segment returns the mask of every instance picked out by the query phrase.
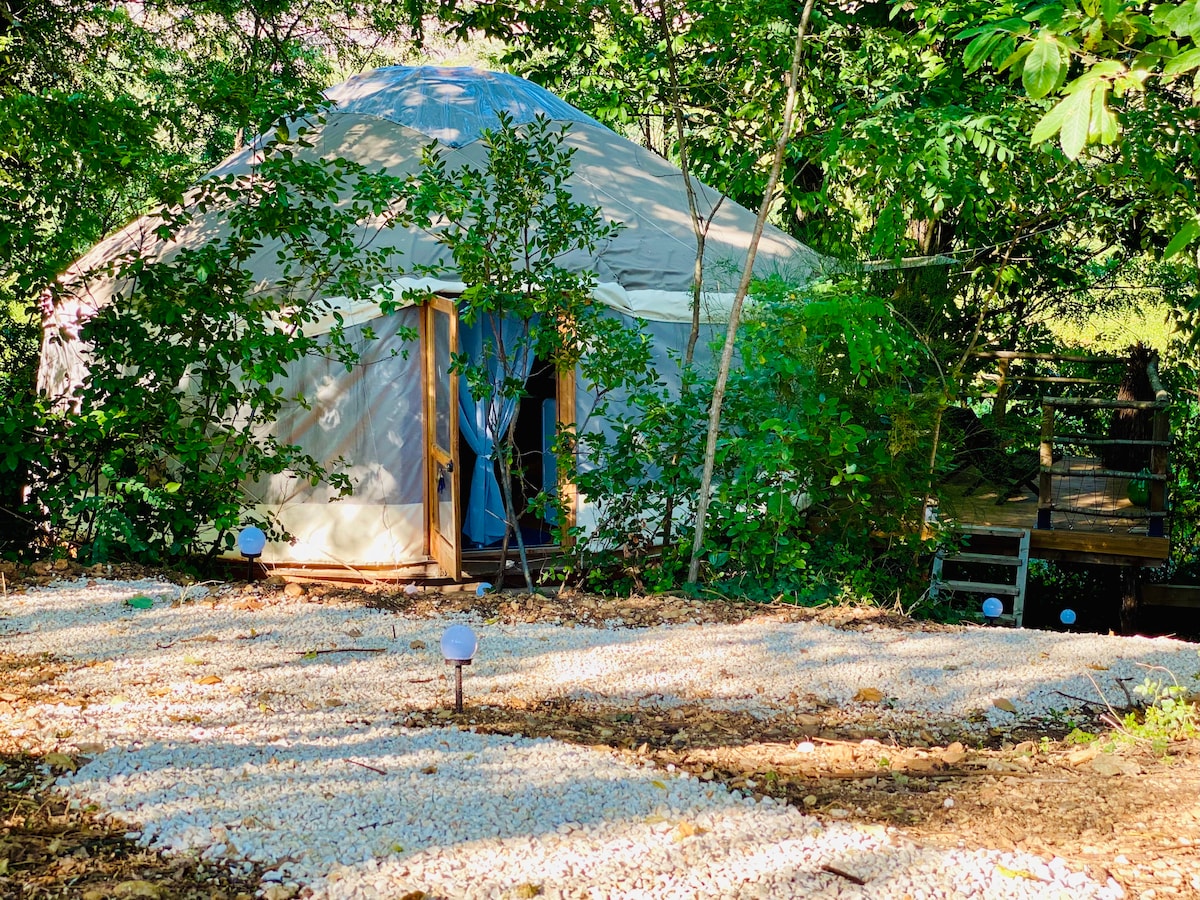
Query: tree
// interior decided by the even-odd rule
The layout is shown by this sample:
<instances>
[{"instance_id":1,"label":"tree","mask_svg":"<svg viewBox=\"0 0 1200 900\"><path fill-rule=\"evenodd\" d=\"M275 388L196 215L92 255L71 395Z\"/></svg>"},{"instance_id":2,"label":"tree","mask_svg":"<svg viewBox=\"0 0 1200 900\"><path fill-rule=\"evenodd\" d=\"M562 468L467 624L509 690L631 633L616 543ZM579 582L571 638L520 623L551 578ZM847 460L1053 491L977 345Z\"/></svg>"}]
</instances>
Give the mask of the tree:
<instances>
[{"instance_id":1,"label":"tree","mask_svg":"<svg viewBox=\"0 0 1200 900\"><path fill-rule=\"evenodd\" d=\"M392 253L372 249L355 225L366 218L389 216L398 181L349 163L302 160L292 139L269 141L252 170L202 181L181 206L166 210L145 225L143 240L132 234L121 254L56 286L54 304L82 309L81 340L86 351L86 372L49 408L28 439L42 451L33 457L31 508L46 510L54 542L71 546L82 560L129 558L165 563L230 547L247 505L246 487L257 479L281 474L311 482L327 481L343 495L352 489L347 478L273 435L270 426L282 410L307 398L286 394L278 384L290 364L308 354L324 355L352 367L359 354L337 323L325 337L307 336L305 326L333 314L330 297L366 298L392 268ZM167 259L154 252L188 227L202 224L218 235L202 245L183 245ZM253 262L269 246L278 276L265 290L255 281ZM87 298L103 282L111 286L111 300L95 309Z\"/></svg>"},{"instance_id":2,"label":"tree","mask_svg":"<svg viewBox=\"0 0 1200 900\"><path fill-rule=\"evenodd\" d=\"M1034 145L1055 138L1069 159L1079 159L1088 146L1117 147L1127 164L1155 168L1160 192L1169 196L1178 209L1161 217L1170 240L1162 251L1168 258L1200 242L1200 223L1194 175L1178 168L1178 159L1195 159L1200 152L1197 126L1200 122L1200 9L1195 0L1137 3L1122 0L1091 0L1082 4L1040 3L1006 3L986 9L983 24L961 31L960 39L970 39L963 53L970 70L989 66L1000 72L1009 71L1032 101L1050 100L1030 136Z\"/></svg>"},{"instance_id":3,"label":"tree","mask_svg":"<svg viewBox=\"0 0 1200 900\"><path fill-rule=\"evenodd\" d=\"M408 215L450 251L445 270L466 286L456 303L461 323L483 330L479 356L460 351L452 369L463 377L473 401L479 405L499 479L507 525L503 547L515 535L527 588L534 590L519 519L526 510L516 504L514 485L523 472L516 445L516 408L526 393L526 382L535 358L550 359L558 372L579 372L600 394L626 379L646 376L644 347L591 300L597 276L566 267L564 258L575 251L591 251L618 227L601 220L598 209L574 201L567 186L573 152L563 147L564 132L554 131L543 117L519 128L502 112L500 128L483 133L487 162L481 167L466 165L452 170L434 146L426 150L422 168L407 187ZM406 298L420 302L433 295L415 290ZM559 497L539 499L562 510ZM563 445L573 459L569 438Z\"/></svg>"},{"instance_id":4,"label":"tree","mask_svg":"<svg viewBox=\"0 0 1200 900\"><path fill-rule=\"evenodd\" d=\"M727 332L714 385L708 420L708 427L703 469L698 490L695 532L687 582L694 585L698 578L706 521L706 514L711 492L723 399L735 349L742 306L749 292L757 250L774 198L775 188L795 122L805 38L815 0L807 0L796 33L788 84L787 98L778 132L770 171L739 283L730 312Z\"/></svg>"},{"instance_id":5,"label":"tree","mask_svg":"<svg viewBox=\"0 0 1200 900\"><path fill-rule=\"evenodd\" d=\"M339 69L366 65L412 33L413 7L365 0L289 0L268 4L238 0L209 0L186 4L161 0L139 4L99 4L77 0L0 0L0 421L0 433L19 448L34 440L31 430L40 415L33 393L41 326L38 296L70 263L107 234L159 205L179 205L186 187L231 151L245 135L264 130L317 95ZM21 544L29 538L28 522L14 516L27 475L23 464L9 451L0 465L7 474L0 489L0 525Z\"/></svg>"}]
</instances>

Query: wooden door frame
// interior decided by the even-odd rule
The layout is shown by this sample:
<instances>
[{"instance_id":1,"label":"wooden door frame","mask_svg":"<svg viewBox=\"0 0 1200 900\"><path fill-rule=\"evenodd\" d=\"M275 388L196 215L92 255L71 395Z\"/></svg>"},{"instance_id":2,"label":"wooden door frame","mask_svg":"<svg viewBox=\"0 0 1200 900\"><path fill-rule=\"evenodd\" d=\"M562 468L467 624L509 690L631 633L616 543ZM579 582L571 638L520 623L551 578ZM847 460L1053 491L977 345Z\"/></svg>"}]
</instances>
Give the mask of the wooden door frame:
<instances>
[{"instance_id":1,"label":"wooden door frame","mask_svg":"<svg viewBox=\"0 0 1200 900\"><path fill-rule=\"evenodd\" d=\"M572 366L569 370L561 370L557 373L556 402L556 419L561 433L568 431L572 436L572 471L578 462L577 453L577 441L574 431L576 424L576 394L577 390L576 367ZM564 550L572 546L574 541L571 532L577 521L578 488L572 478L559 470L558 483L559 495L565 507L564 520L560 526L559 544Z\"/></svg>"},{"instance_id":2,"label":"wooden door frame","mask_svg":"<svg viewBox=\"0 0 1200 900\"><path fill-rule=\"evenodd\" d=\"M458 351L458 318L456 305L447 298L435 296L422 307L420 320L424 408L425 524L427 553L452 579L462 576L462 516L460 482L458 411L458 379L450 375L446 385L449 403L449 447L444 450L438 446L436 435L436 373L433 317L438 314L447 314L449 325L449 347L451 356ZM440 518L437 486L439 465L443 467L450 480L453 522L449 531L454 537L448 542Z\"/></svg>"}]
</instances>

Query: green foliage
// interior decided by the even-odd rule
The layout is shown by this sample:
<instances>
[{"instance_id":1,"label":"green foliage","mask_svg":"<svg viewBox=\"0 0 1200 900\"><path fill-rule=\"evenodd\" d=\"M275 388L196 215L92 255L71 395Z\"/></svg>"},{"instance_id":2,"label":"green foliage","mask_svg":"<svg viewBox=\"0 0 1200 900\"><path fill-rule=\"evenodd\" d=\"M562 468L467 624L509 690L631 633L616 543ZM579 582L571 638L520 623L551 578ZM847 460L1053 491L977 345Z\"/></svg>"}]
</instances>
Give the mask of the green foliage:
<instances>
[{"instance_id":1,"label":"green foliage","mask_svg":"<svg viewBox=\"0 0 1200 900\"><path fill-rule=\"evenodd\" d=\"M969 41L963 54L971 71L986 65L1019 79L1030 99L1051 98L1030 136L1034 145L1056 138L1065 156L1078 159L1087 148L1124 144L1121 155L1146 158L1145 150L1158 147L1172 159L1196 157L1196 122L1200 115L1200 12L1194 0L1135 3L1124 0L1093 0L1080 4L1030 1L992 5L983 14L984 23L963 30L957 37ZM1176 210L1170 240L1163 253L1169 258L1195 245L1200 237L1200 222L1194 184L1174 171L1164 176L1172 185L1170 193L1186 204Z\"/></svg>"},{"instance_id":2,"label":"green foliage","mask_svg":"<svg viewBox=\"0 0 1200 900\"><path fill-rule=\"evenodd\" d=\"M162 563L230 546L248 501L243 488L258 479L281 475L312 482L326 480L343 494L351 490L347 478L271 434L269 426L287 405L306 402L303 396L287 396L279 384L290 364L315 353L352 366L358 355L343 335L329 298L364 298L390 265L389 253L362 247L358 221L387 214L395 180L340 160L331 163L300 160L289 143L271 143L251 172L209 179L190 195L188 205L162 212L155 233L164 242L190 228L220 226L225 233L202 245L185 244L161 259L132 251L61 286L60 302L101 282L113 285L112 301L86 312L80 336L88 348L86 377L25 436L34 507L47 511L54 541L73 545L82 558L94 560L129 557ZM250 264L269 247L278 276L267 289L255 283ZM332 315L336 324L324 337L308 336L305 328Z\"/></svg>"},{"instance_id":3,"label":"green foliage","mask_svg":"<svg viewBox=\"0 0 1200 900\"><path fill-rule=\"evenodd\" d=\"M919 391L924 351L892 316L886 304L851 283L814 286L802 292L784 283L759 284L739 344L742 365L730 376L705 549L706 582L716 590L767 599L782 596L809 604L852 598L880 603L913 603L918 592L915 531L926 483L930 400ZM679 500L693 495L702 460L706 385L695 372L685 372L684 390L675 393L661 383L634 395L635 412L608 434L589 434L580 439L597 466L579 475L580 488L599 509L600 525L588 549L601 569L619 565L641 587L663 589L677 585L683 575L691 540L671 540L653 557L645 552L666 534L689 539L690 509Z\"/></svg>"},{"instance_id":4,"label":"green foliage","mask_svg":"<svg viewBox=\"0 0 1200 900\"><path fill-rule=\"evenodd\" d=\"M237 147L243 139L315 97L338 69L358 70L378 59L379 40L412 33L420 3L391 4L367 0L282 0L268 4L231 0L99 4L82 0L13 0L0 4L0 432L21 442L0 467L0 551L13 552L30 547L39 514L20 513L26 479L55 468L34 387L40 332L39 295L72 261L109 233L158 205L178 205L185 187ZM13 461L15 452L25 456L31 468Z\"/></svg>"},{"instance_id":5,"label":"green foliage","mask_svg":"<svg viewBox=\"0 0 1200 900\"><path fill-rule=\"evenodd\" d=\"M1167 752L1171 743L1200 736L1200 705L1184 686L1180 685L1171 673L1165 670L1157 670L1164 674L1147 676L1141 684L1134 687L1133 692L1146 699L1146 706L1140 713L1131 711L1122 720L1120 734L1136 740L1149 743L1154 752L1161 755Z\"/></svg>"}]
</instances>

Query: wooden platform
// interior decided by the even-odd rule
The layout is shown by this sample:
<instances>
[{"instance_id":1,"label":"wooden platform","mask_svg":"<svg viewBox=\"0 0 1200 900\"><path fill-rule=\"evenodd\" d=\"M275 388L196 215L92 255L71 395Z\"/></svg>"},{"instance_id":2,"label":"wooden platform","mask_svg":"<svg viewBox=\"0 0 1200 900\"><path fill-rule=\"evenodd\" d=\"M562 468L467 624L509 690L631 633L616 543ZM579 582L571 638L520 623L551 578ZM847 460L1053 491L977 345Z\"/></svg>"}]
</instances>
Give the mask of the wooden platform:
<instances>
[{"instance_id":1,"label":"wooden platform","mask_svg":"<svg viewBox=\"0 0 1200 900\"><path fill-rule=\"evenodd\" d=\"M466 550L462 552L463 576L457 579L446 577L433 560L398 566L343 566L320 564L254 564L255 577L277 576L300 583L323 583L353 585L398 585L417 583L427 590L475 590L480 583L494 581L500 558L499 550ZM531 570L536 574L562 552L558 545L539 545L526 548ZM509 549L505 583L522 584L516 546ZM246 577L247 565L243 560L229 559L224 561L232 577Z\"/></svg>"},{"instance_id":2,"label":"wooden platform","mask_svg":"<svg viewBox=\"0 0 1200 900\"><path fill-rule=\"evenodd\" d=\"M973 489L974 475L970 469L940 488L939 519L946 523L1023 528L1031 530L1030 555L1034 558L1073 562L1139 566L1155 566L1168 558L1170 538L1148 536L1149 520L1144 509L1131 503L1127 498L1128 480L1095 474L1101 470L1099 460L1075 458L1055 464L1069 473L1055 479L1050 529L1037 529L1039 503L1037 494L1025 489L999 503L997 489L986 484Z\"/></svg>"}]
</instances>

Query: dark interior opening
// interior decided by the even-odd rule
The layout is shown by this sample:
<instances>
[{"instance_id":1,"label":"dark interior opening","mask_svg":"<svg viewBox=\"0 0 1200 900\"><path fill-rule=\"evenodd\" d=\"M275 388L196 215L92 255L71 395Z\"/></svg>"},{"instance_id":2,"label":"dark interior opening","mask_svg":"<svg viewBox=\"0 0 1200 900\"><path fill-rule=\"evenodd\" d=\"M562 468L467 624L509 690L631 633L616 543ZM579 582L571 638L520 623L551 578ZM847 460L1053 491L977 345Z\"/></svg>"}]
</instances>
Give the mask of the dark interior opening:
<instances>
[{"instance_id":1,"label":"dark interior opening","mask_svg":"<svg viewBox=\"0 0 1200 900\"><path fill-rule=\"evenodd\" d=\"M535 360L526 385L526 396L522 398L518 411L515 430L518 471L514 480L514 501L518 509L523 509L543 490L552 493L556 488L556 468L552 450L556 426L557 371L551 362L540 357ZM540 513L524 511L519 519L526 545L544 545L556 542L555 529Z\"/></svg>"},{"instance_id":2,"label":"dark interior opening","mask_svg":"<svg viewBox=\"0 0 1200 900\"><path fill-rule=\"evenodd\" d=\"M556 485L556 471L551 450L555 432L557 385L557 373L552 363L539 357L535 360L526 383L526 395L520 400L515 428L517 470L514 474L514 504L518 510L525 510L531 500L542 490L552 491ZM557 543L557 530L554 524L534 512L522 512L519 519L523 538L528 547ZM460 490L462 499L462 512L465 516L477 456L464 437L459 439ZM467 541L463 546L469 549L480 549ZM495 474L500 477L498 465Z\"/></svg>"}]
</instances>

